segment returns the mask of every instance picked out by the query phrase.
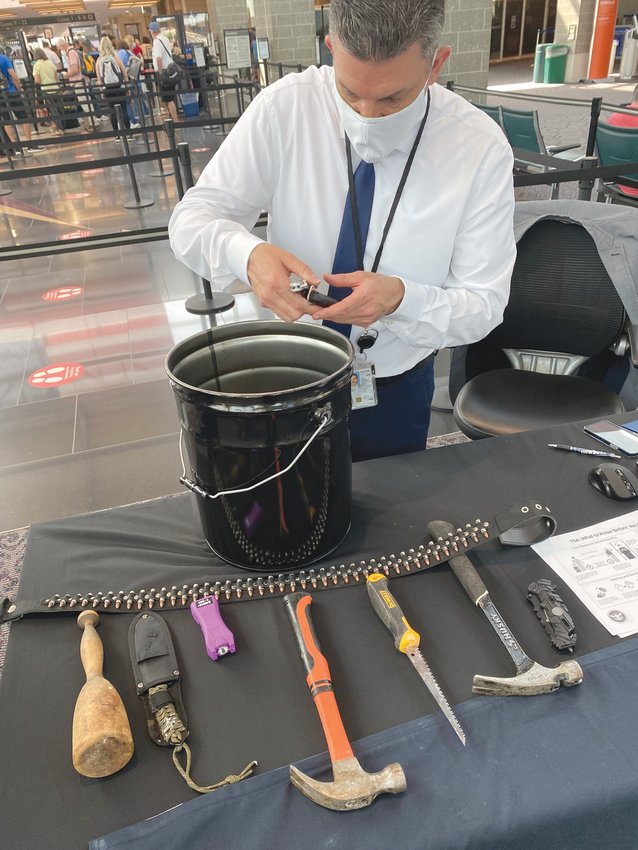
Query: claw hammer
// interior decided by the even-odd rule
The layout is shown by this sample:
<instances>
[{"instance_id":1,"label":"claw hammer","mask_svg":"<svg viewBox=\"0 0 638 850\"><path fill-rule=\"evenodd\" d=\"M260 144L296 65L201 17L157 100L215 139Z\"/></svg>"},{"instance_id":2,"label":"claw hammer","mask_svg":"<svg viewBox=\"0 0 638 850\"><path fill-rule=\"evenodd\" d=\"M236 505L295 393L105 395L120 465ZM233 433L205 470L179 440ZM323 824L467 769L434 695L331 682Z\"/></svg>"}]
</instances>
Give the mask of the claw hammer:
<instances>
[{"instance_id":1,"label":"claw hammer","mask_svg":"<svg viewBox=\"0 0 638 850\"><path fill-rule=\"evenodd\" d=\"M581 683L583 674L580 665L574 660L568 660L553 668L546 667L532 660L524 651L506 624L492 601L488 590L467 555L458 555L449 559L449 565L470 598L484 613L510 655L516 667L517 675L513 677L495 677L478 674L474 675L472 691L477 694L486 695L533 695L549 693L558 689L560 685L573 686ZM436 542L454 531L454 526L446 521L433 521L428 524L427 529L428 535Z\"/></svg>"},{"instance_id":2,"label":"claw hammer","mask_svg":"<svg viewBox=\"0 0 638 850\"><path fill-rule=\"evenodd\" d=\"M330 809L344 811L357 809L369 806L380 793L400 793L406 789L406 778L399 763L390 764L377 773L367 773L353 754L336 702L327 661L320 648L310 614L312 596L297 592L285 596L284 601L307 675L306 680L320 718L328 746L333 769L333 782L318 781L299 771L294 765L290 765L290 776L292 784L305 795L318 804Z\"/></svg>"}]
</instances>

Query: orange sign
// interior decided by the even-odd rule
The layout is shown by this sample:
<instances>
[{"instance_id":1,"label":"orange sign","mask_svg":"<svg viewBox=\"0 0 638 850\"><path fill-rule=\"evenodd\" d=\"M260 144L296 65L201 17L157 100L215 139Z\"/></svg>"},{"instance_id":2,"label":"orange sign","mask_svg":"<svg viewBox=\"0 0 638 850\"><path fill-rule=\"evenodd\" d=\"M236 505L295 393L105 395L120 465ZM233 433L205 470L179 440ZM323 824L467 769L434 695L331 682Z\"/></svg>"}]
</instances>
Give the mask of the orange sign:
<instances>
[{"instance_id":1,"label":"orange sign","mask_svg":"<svg viewBox=\"0 0 638 850\"><path fill-rule=\"evenodd\" d=\"M58 241L62 240L60 241L75 239L84 238L88 237L92 235L92 231L88 230L77 230L62 234L58 237Z\"/></svg>"},{"instance_id":2,"label":"orange sign","mask_svg":"<svg viewBox=\"0 0 638 850\"><path fill-rule=\"evenodd\" d=\"M84 287L80 286L66 286L49 290L41 296L44 301L53 301L66 300L80 295L84 293Z\"/></svg>"},{"instance_id":3,"label":"orange sign","mask_svg":"<svg viewBox=\"0 0 638 850\"><path fill-rule=\"evenodd\" d=\"M82 364L74 363L61 363L48 366L34 372L29 376L28 381L31 386L37 387L50 388L69 383L83 376L84 368Z\"/></svg>"},{"instance_id":4,"label":"orange sign","mask_svg":"<svg viewBox=\"0 0 638 850\"><path fill-rule=\"evenodd\" d=\"M588 79L603 79L608 77L611 52L614 36L618 6L618 0L598 0L588 75Z\"/></svg>"}]
</instances>

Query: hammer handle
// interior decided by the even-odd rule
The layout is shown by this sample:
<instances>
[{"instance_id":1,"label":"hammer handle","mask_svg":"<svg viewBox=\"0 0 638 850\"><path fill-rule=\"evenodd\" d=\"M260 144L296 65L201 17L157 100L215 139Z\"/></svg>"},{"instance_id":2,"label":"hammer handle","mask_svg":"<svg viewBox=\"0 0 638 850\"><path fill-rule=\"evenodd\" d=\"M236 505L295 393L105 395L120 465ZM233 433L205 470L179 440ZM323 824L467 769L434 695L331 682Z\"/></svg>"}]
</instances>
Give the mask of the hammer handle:
<instances>
[{"instance_id":1,"label":"hammer handle","mask_svg":"<svg viewBox=\"0 0 638 850\"><path fill-rule=\"evenodd\" d=\"M489 598L489 593L486 587L474 566L466 555L461 554L450 558L448 562L451 569L474 603L478 605L482 597ZM428 523L427 528L428 535L436 542L439 538L443 538L454 532L455 528L451 523L445 521L438 520Z\"/></svg>"},{"instance_id":2,"label":"hammer handle","mask_svg":"<svg viewBox=\"0 0 638 850\"><path fill-rule=\"evenodd\" d=\"M310 595L297 592L286 595L284 601L297 642L301 658L307 675L306 680L320 718L332 763L351 758L353 754L339 711L334 695L328 663L320 648L310 613L312 599Z\"/></svg>"}]
</instances>

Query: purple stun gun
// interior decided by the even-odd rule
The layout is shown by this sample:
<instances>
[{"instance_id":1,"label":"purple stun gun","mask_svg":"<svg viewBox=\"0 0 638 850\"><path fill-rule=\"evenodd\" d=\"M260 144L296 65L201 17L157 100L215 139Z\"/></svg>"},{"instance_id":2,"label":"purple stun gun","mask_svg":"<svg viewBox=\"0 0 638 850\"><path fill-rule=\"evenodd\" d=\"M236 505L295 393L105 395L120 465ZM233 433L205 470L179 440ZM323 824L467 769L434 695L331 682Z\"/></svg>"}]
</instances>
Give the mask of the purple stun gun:
<instances>
[{"instance_id":1,"label":"purple stun gun","mask_svg":"<svg viewBox=\"0 0 638 850\"><path fill-rule=\"evenodd\" d=\"M216 596L207 596L192 602L190 606L192 616L202 631L207 653L212 660L216 661L220 656L235 653L235 644L233 634L223 621L219 608L219 604Z\"/></svg>"}]
</instances>

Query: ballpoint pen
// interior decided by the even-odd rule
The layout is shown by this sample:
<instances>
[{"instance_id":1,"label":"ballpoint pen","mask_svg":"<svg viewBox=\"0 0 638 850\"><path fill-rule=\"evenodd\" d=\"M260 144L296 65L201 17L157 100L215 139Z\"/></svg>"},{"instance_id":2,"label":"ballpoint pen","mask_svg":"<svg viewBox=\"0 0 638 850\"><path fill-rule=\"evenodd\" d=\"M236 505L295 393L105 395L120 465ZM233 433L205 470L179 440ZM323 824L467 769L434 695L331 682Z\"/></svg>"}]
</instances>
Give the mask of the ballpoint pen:
<instances>
[{"instance_id":1,"label":"ballpoint pen","mask_svg":"<svg viewBox=\"0 0 638 850\"><path fill-rule=\"evenodd\" d=\"M602 457L621 459L621 455L613 453L566 445L558 444L546 444L551 448L581 454Z\"/></svg>"}]
</instances>

